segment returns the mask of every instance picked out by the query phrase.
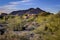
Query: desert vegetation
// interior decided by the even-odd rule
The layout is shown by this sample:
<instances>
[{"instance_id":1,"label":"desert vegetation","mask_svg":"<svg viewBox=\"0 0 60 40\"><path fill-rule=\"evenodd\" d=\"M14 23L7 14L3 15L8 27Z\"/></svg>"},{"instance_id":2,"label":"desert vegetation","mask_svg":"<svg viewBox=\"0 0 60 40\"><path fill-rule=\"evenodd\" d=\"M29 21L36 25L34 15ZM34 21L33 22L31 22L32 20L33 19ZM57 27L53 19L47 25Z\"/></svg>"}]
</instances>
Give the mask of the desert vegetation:
<instances>
[{"instance_id":1,"label":"desert vegetation","mask_svg":"<svg viewBox=\"0 0 60 40\"><path fill-rule=\"evenodd\" d=\"M51 14L48 12L42 12L38 14L25 14L21 16L17 15L11 15L1 16L0 14L0 28L1 26L0 31L0 40L60 40L60 12L59 12L55 14ZM29 17L29 15L30 15L30 16Z\"/></svg>"}]
</instances>

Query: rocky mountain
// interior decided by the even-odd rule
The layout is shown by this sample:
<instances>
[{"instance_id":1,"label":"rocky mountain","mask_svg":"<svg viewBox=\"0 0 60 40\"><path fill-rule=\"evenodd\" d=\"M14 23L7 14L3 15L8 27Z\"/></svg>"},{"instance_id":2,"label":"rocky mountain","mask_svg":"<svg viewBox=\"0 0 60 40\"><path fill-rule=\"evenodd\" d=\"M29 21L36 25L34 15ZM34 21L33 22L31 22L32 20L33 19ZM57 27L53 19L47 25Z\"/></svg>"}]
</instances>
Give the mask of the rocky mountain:
<instances>
[{"instance_id":1,"label":"rocky mountain","mask_svg":"<svg viewBox=\"0 0 60 40\"><path fill-rule=\"evenodd\" d=\"M0 16L0 18L4 18L2 17L9 15L6 13L1 13Z\"/></svg>"},{"instance_id":2,"label":"rocky mountain","mask_svg":"<svg viewBox=\"0 0 60 40\"><path fill-rule=\"evenodd\" d=\"M16 14L20 15L27 14L37 14L42 12L46 12L42 10L39 8L34 9L36 8L29 8L31 9L24 10L14 11L9 14L13 15L17 15Z\"/></svg>"},{"instance_id":3,"label":"rocky mountain","mask_svg":"<svg viewBox=\"0 0 60 40\"><path fill-rule=\"evenodd\" d=\"M6 13L1 13L1 16L5 16L9 14Z\"/></svg>"}]
</instances>

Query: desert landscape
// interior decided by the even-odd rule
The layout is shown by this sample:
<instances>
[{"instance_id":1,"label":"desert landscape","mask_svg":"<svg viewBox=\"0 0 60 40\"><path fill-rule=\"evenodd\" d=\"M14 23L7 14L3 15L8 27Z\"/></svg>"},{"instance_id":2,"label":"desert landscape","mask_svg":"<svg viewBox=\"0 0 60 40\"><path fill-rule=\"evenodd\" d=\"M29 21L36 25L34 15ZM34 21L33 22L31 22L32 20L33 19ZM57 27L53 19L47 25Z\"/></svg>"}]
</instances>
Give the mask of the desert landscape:
<instances>
[{"instance_id":1,"label":"desert landscape","mask_svg":"<svg viewBox=\"0 0 60 40\"><path fill-rule=\"evenodd\" d=\"M26 8L25 6L22 6L23 5L17 7L17 9L15 9L13 10L13 8L16 7L14 6L11 8L12 5L18 5L23 2L23 3L29 3L30 2L30 0L20 0L20 1L15 1L15 0L14 1L12 0L11 1L13 1L13 2L10 3L10 4L8 4L8 6L5 6L6 8L0 7L0 40L60 40L60 10L58 9L58 10L53 10L56 11L56 12L50 12L53 11L52 9L51 11L49 11L48 10L47 11L41 8L40 8L40 6L37 7L35 8L35 7L30 7L29 9L28 6L27 6L27 9L23 9ZM40 0L32 1L34 2L34 5L36 3L37 4L38 3L38 5L41 5L39 4L40 3ZM8 1L7 0L3 2L6 2L7 3ZM57 0L56 4L57 4L57 2L60 0ZM1 0L1 3L4 4L2 3L3 1ZM52 0L51 1L50 3L53 2ZM22 8L22 10L18 8ZM25 5L28 5L28 4L25 4ZM45 7L46 6L44 3L45 6L44 7L47 8ZM49 3L46 1L47 3ZM37 5L35 5L36 7ZM57 9L56 7L55 9ZM52 5L53 3L51 4ZM7 10L7 9L9 9ZM14 1L15 1L15 2ZM41 1L42 2L42 1ZM45 1L44 1L45 2ZM54 1L55 2L55 1ZM1 4L0 4L1 5ZM29 4L30 5L30 4ZM32 5L33 5L33 4ZM22 6L22 7L21 7ZM52 7L52 6L51 6ZM23 8L22 7L23 7ZM59 8L60 8L60 7ZM17 9L18 9L18 10ZM13 11L12 10L13 10ZM59 10L59 11L58 10ZM58 12L57 12L58 11Z\"/></svg>"}]
</instances>

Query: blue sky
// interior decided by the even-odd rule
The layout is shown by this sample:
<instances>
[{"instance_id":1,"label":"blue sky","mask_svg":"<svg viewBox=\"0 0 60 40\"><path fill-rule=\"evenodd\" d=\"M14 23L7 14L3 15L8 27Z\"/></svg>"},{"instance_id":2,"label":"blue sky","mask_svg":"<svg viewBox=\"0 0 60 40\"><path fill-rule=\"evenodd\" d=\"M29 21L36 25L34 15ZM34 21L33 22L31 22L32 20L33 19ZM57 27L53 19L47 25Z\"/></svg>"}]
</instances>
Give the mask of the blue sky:
<instances>
[{"instance_id":1,"label":"blue sky","mask_svg":"<svg viewBox=\"0 0 60 40\"><path fill-rule=\"evenodd\" d=\"M35 8L39 7L39 8L48 12L56 13L56 12L60 11L60 0L0 0L0 12L9 12L7 13L17 10L23 10L31 8Z\"/></svg>"}]
</instances>

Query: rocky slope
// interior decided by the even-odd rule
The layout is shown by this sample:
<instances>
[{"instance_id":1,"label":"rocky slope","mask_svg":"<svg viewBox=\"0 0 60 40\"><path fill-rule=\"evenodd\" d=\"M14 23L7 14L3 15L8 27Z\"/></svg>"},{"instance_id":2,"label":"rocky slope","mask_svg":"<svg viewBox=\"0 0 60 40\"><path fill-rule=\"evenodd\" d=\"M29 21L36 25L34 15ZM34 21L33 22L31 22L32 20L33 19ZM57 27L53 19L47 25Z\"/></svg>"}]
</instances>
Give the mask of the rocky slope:
<instances>
[{"instance_id":1,"label":"rocky slope","mask_svg":"<svg viewBox=\"0 0 60 40\"><path fill-rule=\"evenodd\" d=\"M16 14L20 15L27 14L37 14L42 12L46 12L44 11L39 8L33 9L35 8L29 8L31 9L24 10L14 11L9 14L13 15L17 15Z\"/></svg>"}]
</instances>

